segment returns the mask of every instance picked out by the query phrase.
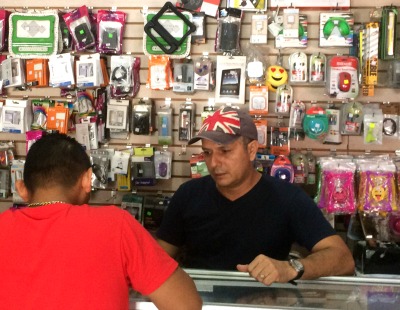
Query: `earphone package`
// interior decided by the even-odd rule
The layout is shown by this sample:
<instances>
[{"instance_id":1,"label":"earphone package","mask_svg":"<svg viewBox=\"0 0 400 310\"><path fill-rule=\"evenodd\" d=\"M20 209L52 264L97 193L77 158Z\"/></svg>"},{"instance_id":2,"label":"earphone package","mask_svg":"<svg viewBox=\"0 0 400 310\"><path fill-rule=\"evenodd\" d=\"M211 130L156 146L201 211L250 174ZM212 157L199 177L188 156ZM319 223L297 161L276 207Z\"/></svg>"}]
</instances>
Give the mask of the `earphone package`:
<instances>
[{"instance_id":1,"label":"earphone package","mask_svg":"<svg viewBox=\"0 0 400 310\"><path fill-rule=\"evenodd\" d=\"M256 126L258 139L259 148L267 148L267 137L268 133L267 120L258 118L259 119L254 119L253 121Z\"/></svg>"},{"instance_id":2,"label":"earphone package","mask_svg":"<svg viewBox=\"0 0 400 310\"><path fill-rule=\"evenodd\" d=\"M320 14L320 26L319 47L352 47L353 43L353 34L354 18L353 13L349 12L324 12Z\"/></svg>"},{"instance_id":3,"label":"earphone package","mask_svg":"<svg viewBox=\"0 0 400 310\"><path fill-rule=\"evenodd\" d=\"M361 133L361 129L363 120L363 115L364 113L362 104L358 102L349 102L342 105L341 109L341 113L340 120L341 120L340 133L344 135L358 135Z\"/></svg>"},{"instance_id":4,"label":"earphone package","mask_svg":"<svg viewBox=\"0 0 400 310\"><path fill-rule=\"evenodd\" d=\"M383 124L382 126L383 136L387 138L393 138L398 139L399 135L399 124L400 118L399 120L398 104L394 103L385 102L380 104L380 108L382 109L383 117Z\"/></svg>"},{"instance_id":5,"label":"earphone package","mask_svg":"<svg viewBox=\"0 0 400 310\"><path fill-rule=\"evenodd\" d=\"M140 87L139 77L140 63L140 58L132 55L118 55L120 56L113 55L111 58L111 74L110 78L111 92L111 98L133 97L136 95Z\"/></svg>"},{"instance_id":6,"label":"earphone package","mask_svg":"<svg viewBox=\"0 0 400 310\"><path fill-rule=\"evenodd\" d=\"M215 86L215 65L213 61L208 57L208 52L204 52L201 58L194 61L194 90L202 90L207 91L212 90Z\"/></svg>"},{"instance_id":7,"label":"earphone package","mask_svg":"<svg viewBox=\"0 0 400 310\"><path fill-rule=\"evenodd\" d=\"M267 115L268 113L268 87L266 86L254 86L254 85L249 87L250 94L249 99L249 114L252 115Z\"/></svg>"}]
</instances>

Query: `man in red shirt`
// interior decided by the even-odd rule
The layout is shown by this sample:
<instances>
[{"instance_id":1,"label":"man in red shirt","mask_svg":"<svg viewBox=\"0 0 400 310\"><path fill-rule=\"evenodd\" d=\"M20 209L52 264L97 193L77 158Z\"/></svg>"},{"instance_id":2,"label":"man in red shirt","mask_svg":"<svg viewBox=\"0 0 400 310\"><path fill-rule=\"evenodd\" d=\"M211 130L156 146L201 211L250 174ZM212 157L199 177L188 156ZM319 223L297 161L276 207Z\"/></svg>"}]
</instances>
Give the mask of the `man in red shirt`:
<instances>
[{"instance_id":1,"label":"man in red shirt","mask_svg":"<svg viewBox=\"0 0 400 310\"><path fill-rule=\"evenodd\" d=\"M128 309L129 299L129 287L147 296L160 309L201 309L202 302L190 277L167 255L150 235L129 213L114 206L91 207L86 204L89 200L92 170L89 158L79 143L74 139L62 134L48 134L38 141L29 149L24 170L24 181L18 180L15 185L21 197L29 204L25 207L12 208L0 214L0 309L97 309Z\"/></svg>"}]
</instances>

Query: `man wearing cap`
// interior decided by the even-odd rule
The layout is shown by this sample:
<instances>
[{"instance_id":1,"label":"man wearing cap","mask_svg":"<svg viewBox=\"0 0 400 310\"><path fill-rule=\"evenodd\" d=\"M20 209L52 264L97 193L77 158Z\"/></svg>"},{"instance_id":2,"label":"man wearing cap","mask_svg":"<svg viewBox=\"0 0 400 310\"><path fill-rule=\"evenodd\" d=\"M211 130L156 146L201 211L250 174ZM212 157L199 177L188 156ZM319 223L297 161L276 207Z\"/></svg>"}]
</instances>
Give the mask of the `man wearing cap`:
<instances>
[{"instance_id":1,"label":"man wearing cap","mask_svg":"<svg viewBox=\"0 0 400 310\"><path fill-rule=\"evenodd\" d=\"M172 198L160 228L157 233L158 242L172 257L176 257L180 248L184 248L183 266L187 268L196 268L218 270L236 270L249 273L252 277L269 286L272 282L286 282L298 279L311 279L325 276L354 274L354 261L348 248L324 217L313 201L301 188L269 176L263 176L255 170L253 163L258 149L257 130L251 117L242 111L227 106L218 110L204 121L197 135L189 141L189 145L201 140L204 156L210 175L197 179L193 179L181 185ZM290 249L295 242L308 249L310 253L307 257L297 260L289 259Z\"/></svg>"}]
</instances>

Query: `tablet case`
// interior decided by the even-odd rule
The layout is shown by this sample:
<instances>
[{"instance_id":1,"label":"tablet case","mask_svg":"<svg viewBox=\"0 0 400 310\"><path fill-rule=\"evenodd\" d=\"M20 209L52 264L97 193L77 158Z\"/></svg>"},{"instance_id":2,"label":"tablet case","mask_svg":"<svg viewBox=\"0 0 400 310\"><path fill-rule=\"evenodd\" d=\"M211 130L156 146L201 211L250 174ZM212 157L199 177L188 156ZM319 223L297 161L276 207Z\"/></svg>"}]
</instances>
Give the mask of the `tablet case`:
<instances>
[{"instance_id":1,"label":"tablet case","mask_svg":"<svg viewBox=\"0 0 400 310\"><path fill-rule=\"evenodd\" d=\"M191 13L187 12L181 12L174 7L171 2L166 2L162 9L156 13L148 12L146 16L146 23L144 27L144 38L143 42L144 46L144 53L147 55L167 55L173 58L184 58L188 56L190 52L191 34L196 30L196 26L192 22L193 17Z\"/></svg>"},{"instance_id":2,"label":"tablet case","mask_svg":"<svg viewBox=\"0 0 400 310\"><path fill-rule=\"evenodd\" d=\"M57 12L35 13L22 13L16 12L9 15L9 53L13 56L23 58L45 58L57 54L58 49L59 27L59 18Z\"/></svg>"}]
</instances>

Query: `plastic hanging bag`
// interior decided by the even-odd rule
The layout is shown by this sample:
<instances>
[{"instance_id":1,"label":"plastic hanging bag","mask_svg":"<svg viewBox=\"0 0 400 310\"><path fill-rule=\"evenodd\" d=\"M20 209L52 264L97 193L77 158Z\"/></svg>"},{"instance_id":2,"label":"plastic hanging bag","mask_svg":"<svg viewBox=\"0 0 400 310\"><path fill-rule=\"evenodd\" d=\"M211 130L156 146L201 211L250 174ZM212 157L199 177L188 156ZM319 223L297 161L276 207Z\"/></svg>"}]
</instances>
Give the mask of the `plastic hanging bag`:
<instances>
[{"instance_id":1,"label":"plastic hanging bag","mask_svg":"<svg viewBox=\"0 0 400 310\"><path fill-rule=\"evenodd\" d=\"M106 54L122 54L122 49L123 35L125 26L126 18L126 13L121 11L117 11L99 10L97 14L97 48L99 52Z\"/></svg>"},{"instance_id":2,"label":"plastic hanging bag","mask_svg":"<svg viewBox=\"0 0 400 310\"><path fill-rule=\"evenodd\" d=\"M354 187L354 179L355 163L349 163L346 167L342 167L345 165L340 165L337 169L329 170L324 171L323 176L325 180L325 207L327 212L333 214L350 214L354 213L356 209L356 205ZM351 164L354 167L350 167Z\"/></svg>"},{"instance_id":3,"label":"plastic hanging bag","mask_svg":"<svg viewBox=\"0 0 400 310\"><path fill-rule=\"evenodd\" d=\"M218 26L217 31L215 51L222 53L227 53L235 55L240 53L240 43L239 45L240 31L242 14L242 10L231 8L228 8L220 10L218 20Z\"/></svg>"},{"instance_id":4,"label":"plastic hanging bag","mask_svg":"<svg viewBox=\"0 0 400 310\"><path fill-rule=\"evenodd\" d=\"M358 195L359 199L359 203L358 206L360 211L371 212L389 212L397 210L397 205L395 179L396 168L393 162L375 160L374 162L370 161L365 161L359 165L360 174L359 189Z\"/></svg>"}]
</instances>

